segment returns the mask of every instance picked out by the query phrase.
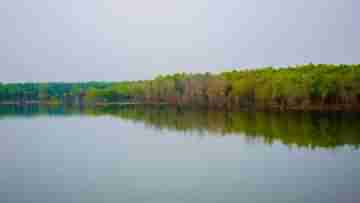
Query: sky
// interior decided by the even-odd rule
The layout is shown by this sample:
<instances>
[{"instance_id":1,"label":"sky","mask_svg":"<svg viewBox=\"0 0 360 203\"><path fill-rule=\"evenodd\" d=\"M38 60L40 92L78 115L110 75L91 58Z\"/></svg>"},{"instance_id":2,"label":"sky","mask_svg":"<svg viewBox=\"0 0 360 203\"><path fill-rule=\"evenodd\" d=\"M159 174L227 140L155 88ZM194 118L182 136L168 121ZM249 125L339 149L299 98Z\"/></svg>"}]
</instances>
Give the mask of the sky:
<instances>
[{"instance_id":1,"label":"sky","mask_svg":"<svg viewBox=\"0 0 360 203\"><path fill-rule=\"evenodd\" d=\"M3 0L0 6L0 82L37 82L64 81L68 82L87 81L113 81L150 79L159 74L166 74L178 72L218 72L236 69L266 66L275 66L310 63L360 63L360 0L298 0L294 1L284 0L124 0L65 0L57 1L39 0L35 1L23 0Z\"/></svg>"}]
</instances>

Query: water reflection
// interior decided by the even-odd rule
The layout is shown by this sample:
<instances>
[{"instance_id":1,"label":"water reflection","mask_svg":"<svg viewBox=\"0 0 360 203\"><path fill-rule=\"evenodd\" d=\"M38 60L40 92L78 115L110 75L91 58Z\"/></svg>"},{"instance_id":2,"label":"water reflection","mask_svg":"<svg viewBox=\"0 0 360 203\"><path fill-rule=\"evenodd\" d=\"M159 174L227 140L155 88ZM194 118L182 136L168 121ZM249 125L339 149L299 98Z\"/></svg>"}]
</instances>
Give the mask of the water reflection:
<instances>
[{"instance_id":1,"label":"water reflection","mask_svg":"<svg viewBox=\"0 0 360 203\"><path fill-rule=\"evenodd\" d=\"M52 107L46 106L35 105L26 107L12 106L0 106L0 119L9 116L34 116L45 115L64 116L77 114L94 116L109 115L130 121L144 123L146 127L170 130L181 131L186 134L207 135L233 135L246 136L249 140L260 141L269 145L275 142L280 142L291 147L303 147L311 149L318 148L334 148L340 146L348 145L357 149L360 143L360 118L358 114L340 113L291 113L235 112L206 111L190 109L183 109L161 106L163 107L147 106L112 106L92 108L79 108L59 106Z\"/></svg>"}]
</instances>

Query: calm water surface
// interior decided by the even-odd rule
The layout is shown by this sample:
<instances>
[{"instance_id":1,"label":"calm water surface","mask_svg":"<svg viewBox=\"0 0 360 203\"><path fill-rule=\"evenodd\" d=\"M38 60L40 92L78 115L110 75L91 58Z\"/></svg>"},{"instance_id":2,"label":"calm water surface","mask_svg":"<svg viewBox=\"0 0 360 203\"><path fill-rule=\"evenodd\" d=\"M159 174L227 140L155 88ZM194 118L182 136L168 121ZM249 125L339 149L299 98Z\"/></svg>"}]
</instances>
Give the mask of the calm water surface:
<instances>
[{"instance_id":1,"label":"calm water surface","mask_svg":"<svg viewBox=\"0 0 360 203\"><path fill-rule=\"evenodd\" d=\"M102 202L152 202L156 203L183 202L303 202L360 202L360 120L358 114L246 113L235 113L200 111L157 107L112 107L89 109L31 106L26 107L0 106L0 203L18 203L27 202L41 203Z\"/></svg>"}]
</instances>

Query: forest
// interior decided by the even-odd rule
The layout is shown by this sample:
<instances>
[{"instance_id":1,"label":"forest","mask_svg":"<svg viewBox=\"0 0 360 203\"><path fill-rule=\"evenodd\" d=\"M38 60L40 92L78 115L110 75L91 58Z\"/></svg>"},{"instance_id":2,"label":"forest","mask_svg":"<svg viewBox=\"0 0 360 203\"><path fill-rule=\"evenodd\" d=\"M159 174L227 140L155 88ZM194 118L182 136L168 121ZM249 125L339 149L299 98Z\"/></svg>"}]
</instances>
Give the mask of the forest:
<instances>
[{"instance_id":1,"label":"forest","mask_svg":"<svg viewBox=\"0 0 360 203\"><path fill-rule=\"evenodd\" d=\"M210 73L180 73L169 75L161 75L152 80L136 81L110 82L62 83L36 83L0 84L0 102L17 102L40 101L50 103L80 103L100 105L119 102L135 102L151 104L165 103L170 105L200 107L216 109L231 110L251 109L260 110L276 110L283 111L298 110L307 111L316 110L339 111L360 111L360 64L347 65L343 64L306 64L283 67L243 68L236 70L216 74Z\"/></svg>"}]
</instances>

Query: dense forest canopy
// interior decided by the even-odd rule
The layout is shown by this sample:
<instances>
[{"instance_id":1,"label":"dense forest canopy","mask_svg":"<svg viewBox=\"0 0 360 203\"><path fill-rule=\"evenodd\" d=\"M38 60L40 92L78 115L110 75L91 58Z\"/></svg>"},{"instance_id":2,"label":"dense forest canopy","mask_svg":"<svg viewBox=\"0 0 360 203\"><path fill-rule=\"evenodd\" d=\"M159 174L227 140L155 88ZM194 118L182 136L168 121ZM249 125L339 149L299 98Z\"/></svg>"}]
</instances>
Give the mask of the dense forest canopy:
<instances>
[{"instance_id":1,"label":"dense forest canopy","mask_svg":"<svg viewBox=\"0 0 360 203\"><path fill-rule=\"evenodd\" d=\"M46 83L0 84L0 101L26 101L33 100L66 102L67 98L81 97L85 103L132 101L151 103L165 103L177 105L186 105L228 109L246 108L267 109L315 109L324 108L340 110L347 109L358 109L360 102L360 64L348 65L318 64L307 64L278 68L268 67L256 69L237 70L215 74L208 73L200 74L193 74L179 73L171 75L161 75L152 80L143 81L68 83Z\"/></svg>"}]
</instances>

